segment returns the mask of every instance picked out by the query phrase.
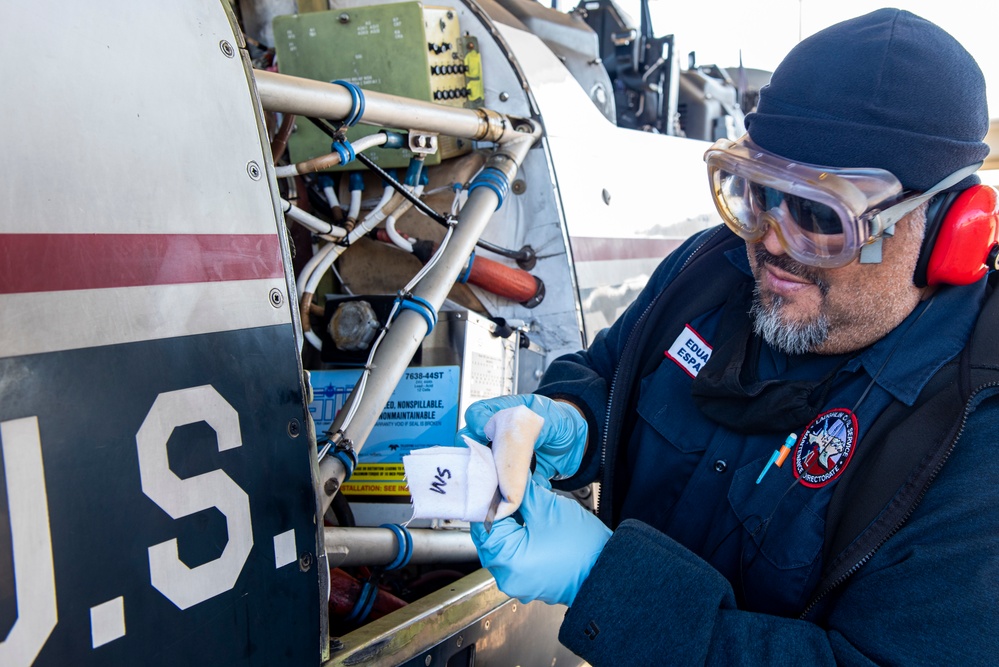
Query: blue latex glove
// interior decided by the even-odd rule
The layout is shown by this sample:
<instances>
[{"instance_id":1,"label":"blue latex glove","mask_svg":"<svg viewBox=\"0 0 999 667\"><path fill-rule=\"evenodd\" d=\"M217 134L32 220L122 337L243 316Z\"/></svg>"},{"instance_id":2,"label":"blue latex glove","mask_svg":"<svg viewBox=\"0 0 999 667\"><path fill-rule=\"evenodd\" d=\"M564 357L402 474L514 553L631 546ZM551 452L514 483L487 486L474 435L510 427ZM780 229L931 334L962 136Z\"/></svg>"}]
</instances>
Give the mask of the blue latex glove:
<instances>
[{"instance_id":1,"label":"blue latex glove","mask_svg":"<svg viewBox=\"0 0 999 667\"><path fill-rule=\"evenodd\" d=\"M523 502L518 511L523 523L518 523L516 515L494 522L491 533L486 533L482 523L471 523L471 534L482 564L494 576L501 591L524 602L537 599L552 604L572 604L580 588L612 533L598 518L571 498L558 495L544 487L535 476L528 483Z\"/></svg>"},{"instance_id":2,"label":"blue latex glove","mask_svg":"<svg viewBox=\"0 0 999 667\"><path fill-rule=\"evenodd\" d=\"M468 407L465 413L466 426L458 432L457 443L463 444L462 435L467 435L475 440L483 443L487 441L484 431L485 425L495 413L508 408L524 405L543 418L544 423L535 445L537 464L536 472L541 474L545 479L563 479L571 476L578 471L586 447L588 426L580 411L573 406L536 394L517 394L477 401ZM530 471L524 470L525 478Z\"/></svg>"}]
</instances>

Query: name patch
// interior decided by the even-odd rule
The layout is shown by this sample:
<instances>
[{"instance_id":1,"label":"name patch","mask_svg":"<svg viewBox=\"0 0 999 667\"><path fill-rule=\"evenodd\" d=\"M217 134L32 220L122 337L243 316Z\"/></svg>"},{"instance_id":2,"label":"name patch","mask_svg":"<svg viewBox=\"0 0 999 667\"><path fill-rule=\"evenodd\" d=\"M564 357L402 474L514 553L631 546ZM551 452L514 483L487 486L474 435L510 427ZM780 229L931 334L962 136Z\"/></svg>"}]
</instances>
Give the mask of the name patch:
<instances>
[{"instance_id":1,"label":"name patch","mask_svg":"<svg viewBox=\"0 0 999 667\"><path fill-rule=\"evenodd\" d=\"M680 366L690 377L695 377L711 357L712 349L688 324L684 329L665 354Z\"/></svg>"}]
</instances>

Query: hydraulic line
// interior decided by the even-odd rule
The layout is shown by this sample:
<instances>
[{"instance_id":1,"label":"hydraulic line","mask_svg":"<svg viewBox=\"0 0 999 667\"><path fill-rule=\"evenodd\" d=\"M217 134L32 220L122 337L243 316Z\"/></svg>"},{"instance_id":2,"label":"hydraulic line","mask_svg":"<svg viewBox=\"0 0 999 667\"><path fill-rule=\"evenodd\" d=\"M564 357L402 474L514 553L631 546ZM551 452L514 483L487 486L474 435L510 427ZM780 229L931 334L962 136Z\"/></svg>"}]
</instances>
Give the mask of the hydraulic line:
<instances>
[{"instance_id":1,"label":"hydraulic line","mask_svg":"<svg viewBox=\"0 0 999 667\"><path fill-rule=\"evenodd\" d=\"M447 218L434 210L417 197L412 195L385 171L357 150L357 160L380 175L384 181L391 183L419 210L432 219L442 225L447 226ZM508 249L481 239L475 244L479 247L502 256L513 259L523 268L532 268L536 262L536 254L529 245L517 250ZM342 136L339 132L326 121L320 118L309 117L308 119L319 129L335 140Z\"/></svg>"},{"instance_id":2,"label":"hydraulic line","mask_svg":"<svg viewBox=\"0 0 999 667\"><path fill-rule=\"evenodd\" d=\"M343 159L338 152L331 153L291 165L280 166L275 168L275 173L277 178L289 177L322 171L341 164ZM388 134L384 132L380 132L365 136L351 142L351 146L359 159L361 151L386 144L389 138Z\"/></svg>"},{"instance_id":3,"label":"hydraulic line","mask_svg":"<svg viewBox=\"0 0 999 667\"><path fill-rule=\"evenodd\" d=\"M529 121L512 118L488 109L467 109L447 106L366 90L364 94L366 104L360 122L383 127L414 127L425 131L478 141L492 141L500 144L519 140L523 135L519 128ZM344 86L261 70L254 70L253 74L262 107L268 111L278 111L305 116L342 119L350 117L357 107L350 91Z\"/></svg>"},{"instance_id":4,"label":"hydraulic line","mask_svg":"<svg viewBox=\"0 0 999 667\"><path fill-rule=\"evenodd\" d=\"M294 128L295 114L285 113L283 115L282 122L271 143L271 149L272 159L276 162L282 157L286 149L288 140Z\"/></svg>"},{"instance_id":5,"label":"hydraulic line","mask_svg":"<svg viewBox=\"0 0 999 667\"><path fill-rule=\"evenodd\" d=\"M307 212L285 200L281 199L282 206L286 216L292 219L317 234L330 237L341 238L347 235L347 231L342 228L325 221Z\"/></svg>"},{"instance_id":6,"label":"hydraulic line","mask_svg":"<svg viewBox=\"0 0 999 667\"><path fill-rule=\"evenodd\" d=\"M397 536L389 528L345 527L326 527L324 529L324 540L330 566L339 567L359 565L382 566L390 564L398 556ZM478 558L474 545L467 531L408 528L412 541L412 552L408 560L410 564L473 562Z\"/></svg>"}]
</instances>

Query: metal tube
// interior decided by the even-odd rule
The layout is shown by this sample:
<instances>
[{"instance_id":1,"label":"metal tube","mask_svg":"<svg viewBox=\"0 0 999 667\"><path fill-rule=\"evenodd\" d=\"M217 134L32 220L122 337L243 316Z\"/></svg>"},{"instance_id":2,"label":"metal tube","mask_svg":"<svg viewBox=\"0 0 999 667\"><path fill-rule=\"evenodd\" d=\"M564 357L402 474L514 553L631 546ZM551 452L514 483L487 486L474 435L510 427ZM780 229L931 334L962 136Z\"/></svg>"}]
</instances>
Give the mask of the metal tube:
<instances>
[{"instance_id":1,"label":"metal tube","mask_svg":"<svg viewBox=\"0 0 999 667\"><path fill-rule=\"evenodd\" d=\"M373 91L364 91L365 108L361 123L386 127L400 127L463 138L501 143L515 140L523 135L515 129L524 120L511 118L488 109L466 109L435 104ZM350 114L353 103L350 93L344 86L255 69L254 76L261 103L265 110L330 119L344 119Z\"/></svg>"},{"instance_id":2,"label":"metal tube","mask_svg":"<svg viewBox=\"0 0 999 667\"><path fill-rule=\"evenodd\" d=\"M399 552L398 539L393 531L385 528L337 527L325 527L324 532L325 547L330 567L362 565L376 566L388 564L395 560ZM413 543L413 551L409 562L413 564L473 562L478 560L477 552L468 531L458 530L409 529Z\"/></svg>"},{"instance_id":3,"label":"metal tube","mask_svg":"<svg viewBox=\"0 0 999 667\"><path fill-rule=\"evenodd\" d=\"M368 378L360 403L343 436L350 441L358 454L427 332L427 323L421 315L411 310L403 310L396 317L372 360L373 371ZM488 187L474 189L459 214L456 227L443 256L414 289L414 295L423 298L438 310L457 279L499 202L497 194ZM540 127L532 124L533 134L521 134L522 140L505 144L487 160L487 166L501 170L512 181L532 144L540 133ZM326 456L320 463L320 478L323 483L325 511L347 474L343 464L335 456ZM343 418L357 399L356 386L340 411L330 430L336 433L341 427Z\"/></svg>"}]
</instances>

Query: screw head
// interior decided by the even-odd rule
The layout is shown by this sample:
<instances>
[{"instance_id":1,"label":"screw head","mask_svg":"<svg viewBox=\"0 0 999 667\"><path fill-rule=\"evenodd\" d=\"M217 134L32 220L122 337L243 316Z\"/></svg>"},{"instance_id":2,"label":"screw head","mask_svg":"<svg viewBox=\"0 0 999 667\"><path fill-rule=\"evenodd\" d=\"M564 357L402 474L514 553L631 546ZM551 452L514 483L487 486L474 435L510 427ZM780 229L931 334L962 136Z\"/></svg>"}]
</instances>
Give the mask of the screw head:
<instances>
[{"instance_id":1,"label":"screw head","mask_svg":"<svg viewBox=\"0 0 999 667\"><path fill-rule=\"evenodd\" d=\"M282 292L278 288L274 288L270 290L269 297L269 302L273 307L278 308L282 306L284 301L284 297Z\"/></svg>"},{"instance_id":2,"label":"screw head","mask_svg":"<svg viewBox=\"0 0 999 667\"><path fill-rule=\"evenodd\" d=\"M301 432L301 424L297 419L293 419L288 422L287 429L289 436L293 438L297 438Z\"/></svg>"},{"instance_id":3,"label":"screw head","mask_svg":"<svg viewBox=\"0 0 999 667\"><path fill-rule=\"evenodd\" d=\"M510 96L509 94L505 92L501 92L499 95L499 99L501 102L505 102L509 100Z\"/></svg>"},{"instance_id":4,"label":"screw head","mask_svg":"<svg viewBox=\"0 0 999 667\"><path fill-rule=\"evenodd\" d=\"M607 189L603 189L602 192L602 196L603 200L606 205L610 205L611 197L610 193Z\"/></svg>"},{"instance_id":5,"label":"screw head","mask_svg":"<svg viewBox=\"0 0 999 667\"><path fill-rule=\"evenodd\" d=\"M247 165L246 170L249 176L252 180L257 181L262 177L262 172L258 164L254 161L250 161Z\"/></svg>"},{"instance_id":6,"label":"screw head","mask_svg":"<svg viewBox=\"0 0 999 667\"><path fill-rule=\"evenodd\" d=\"M339 488L339 482L336 478L331 478L325 482L324 487L324 491L326 495L331 496L335 495Z\"/></svg>"},{"instance_id":7,"label":"screw head","mask_svg":"<svg viewBox=\"0 0 999 667\"><path fill-rule=\"evenodd\" d=\"M491 623L492 622L488 619L486 619L483 625L485 630L489 630Z\"/></svg>"},{"instance_id":8,"label":"screw head","mask_svg":"<svg viewBox=\"0 0 999 667\"><path fill-rule=\"evenodd\" d=\"M344 12L338 15L338 21L342 24L346 24L350 22L350 17L348 13Z\"/></svg>"},{"instance_id":9,"label":"screw head","mask_svg":"<svg viewBox=\"0 0 999 667\"><path fill-rule=\"evenodd\" d=\"M313 557L311 553L305 552L300 556L299 563L300 571L307 572L311 567L313 561Z\"/></svg>"},{"instance_id":10,"label":"screw head","mask_svg":"<svg viewBox=\"0 0 999 667\"><path fill-rule=\"evenodd\" d=\"M462 646L463 642L463 636L459 635L456 639L456 647L460 648Z\"/></svg>"},{"instance_id":11,"label":"screw head","mask_svg":"<svg viewBox=\"0 0 999 667\"><path fill-rule=\"evenodd\" d=\"M427 667L431 664L432 660L432 655L427 655L425 658L424 663Z\"/></svg>"},{"instance_id":12,"label":"screw head","mask_svg":"<svg viewBox=\"0 0 999 667\"><path fill-rule=\"evenodd\" d=\"M231 43L224 39L219 42L219 46L222 53L228 58L233 58L235 55L235 50Z\"/></svg>"}]
</instances>

